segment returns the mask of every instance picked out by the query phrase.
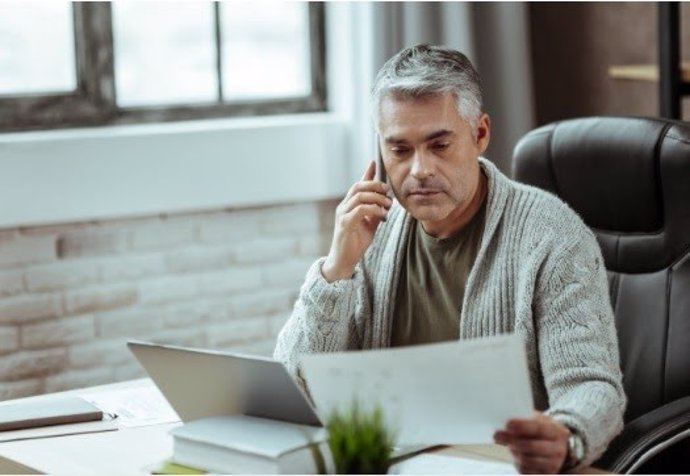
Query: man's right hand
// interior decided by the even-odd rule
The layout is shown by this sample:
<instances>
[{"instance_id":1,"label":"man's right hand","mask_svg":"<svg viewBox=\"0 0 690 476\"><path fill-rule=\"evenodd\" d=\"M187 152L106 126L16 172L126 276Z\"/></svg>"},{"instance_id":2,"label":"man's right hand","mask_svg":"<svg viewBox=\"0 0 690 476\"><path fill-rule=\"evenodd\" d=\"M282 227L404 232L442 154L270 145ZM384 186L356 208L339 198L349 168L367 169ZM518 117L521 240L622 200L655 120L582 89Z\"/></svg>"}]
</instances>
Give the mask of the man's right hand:
<instances>
[{"instance_id":1,"label":"man's right hand","mask_svg":"<svg viewBox=\"0 0 690 476\"><path fill-rule=\"evenodd\" d=\"M334 236L328 256L322 267L322 274L329 283L342 279L349 279L353 276L355 267L361 259L372 242L378 225L386 216L392 204L392 200L386 196L390 186L382 182L374 180L375 172L375 163L371 162L361 180L352 186L343 200L336 209Z\"/></svg>"}]
</instances>

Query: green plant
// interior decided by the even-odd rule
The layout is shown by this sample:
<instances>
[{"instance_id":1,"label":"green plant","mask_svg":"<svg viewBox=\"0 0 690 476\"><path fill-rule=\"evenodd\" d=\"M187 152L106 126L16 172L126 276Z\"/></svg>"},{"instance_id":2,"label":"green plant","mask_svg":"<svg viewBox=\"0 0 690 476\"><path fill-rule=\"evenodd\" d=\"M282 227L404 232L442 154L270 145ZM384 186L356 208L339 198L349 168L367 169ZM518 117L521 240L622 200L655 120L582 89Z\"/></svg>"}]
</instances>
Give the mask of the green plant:
<instances>
[{"instance_id":1,"label":"green plant","mask_svg":"<svg viewBox=\"0 0 690 476\"><path fill-rule=\"evenodd\" d=\"M337 474L383 474L387 473L391 455L393 450L394 438L386 427L382 411L379 406L371 412L366 412L355 402L349 412L333 412L327 422L327 427L329 434L329 444Z\"/></svg>"}]
</instances>

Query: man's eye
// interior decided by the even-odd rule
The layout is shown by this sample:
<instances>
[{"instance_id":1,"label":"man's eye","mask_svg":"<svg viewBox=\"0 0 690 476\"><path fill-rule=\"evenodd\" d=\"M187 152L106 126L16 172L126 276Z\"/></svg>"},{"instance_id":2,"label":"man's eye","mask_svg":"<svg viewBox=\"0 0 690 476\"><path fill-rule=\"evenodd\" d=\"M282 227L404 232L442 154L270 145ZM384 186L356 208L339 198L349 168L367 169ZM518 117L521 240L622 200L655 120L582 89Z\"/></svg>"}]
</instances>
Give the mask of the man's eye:
<instances>
[{"instance_id":1,"label":"man's eye","mask_svg":"<svg viewBox=\"0 0 690 476\"><path fill-rule=\"evenodd\" d=\"M406 154L409 150L408 148L402 147L395 147L390 150L396 155L402 155Z\"/></svg>"},{"instance_id":2,"label":"man's eye","mask_svg":"<svg viewBox=\"0 0 690 476\"><path fill-rule=\"evenodd\" d=\"M450 145L449 143L437 143L432 146L434 150L443 150L447 149Z\"/></svg>"}]
</instances>

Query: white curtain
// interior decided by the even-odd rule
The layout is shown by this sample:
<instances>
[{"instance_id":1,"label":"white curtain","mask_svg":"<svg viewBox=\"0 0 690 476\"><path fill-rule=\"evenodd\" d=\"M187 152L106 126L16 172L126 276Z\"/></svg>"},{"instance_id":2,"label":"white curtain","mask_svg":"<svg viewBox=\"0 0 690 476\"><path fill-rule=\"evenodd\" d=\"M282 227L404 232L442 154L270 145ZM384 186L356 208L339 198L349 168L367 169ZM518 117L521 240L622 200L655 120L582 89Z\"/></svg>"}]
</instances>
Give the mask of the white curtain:
<instances>
[{"instance_id":1,"label":"white curtain","mask_svg":"<svg viewBox=\"0 0 690 476\"><path fill-rule=\"evenodd\" d=\"M385 60L403 48L420 43L441 44L455 48L465 53L479 70L483 82L485 111L492 117L492 137L489 149L485 155L507 173L510 169L510 162L513 146L520 137L535 126L531 72L527 5L522 3L422 2L374 2L355 4L359 51L354 56L360 63L359 99L356 107L360 118L354 150L360 150L364 160L358 161L355 166L358 172L373 153L373 136L368 107L368 93L376 73Z\"/></svg>"}]
</instances>

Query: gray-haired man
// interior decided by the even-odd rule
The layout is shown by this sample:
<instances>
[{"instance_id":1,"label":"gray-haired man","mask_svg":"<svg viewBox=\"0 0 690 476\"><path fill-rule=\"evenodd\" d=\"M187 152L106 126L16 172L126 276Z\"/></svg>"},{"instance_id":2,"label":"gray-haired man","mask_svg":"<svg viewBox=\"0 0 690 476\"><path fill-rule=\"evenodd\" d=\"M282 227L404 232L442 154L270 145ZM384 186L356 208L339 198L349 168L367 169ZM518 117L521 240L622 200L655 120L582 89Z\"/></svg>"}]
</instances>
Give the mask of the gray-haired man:
<instances>
[{"instance_id":1,"label":"gray-haired man","mask_svg":"<svg viewBox=\"0 0 690 476\"><path fill-rule=\"evenodd\" d=\"M594 236L570 208L551 194L511 181L481 156L490 141L490 119L482 112L479 76L465 56L455 50L422 45L403 50L385 64L377 76L371 100L385 167L396 202L386 196L390 186L374 179L375 167L371 162L360 182L355 183L337 209L333 241L328 256L318 260L309 270L292 315L280 334L274 356L299 378L299 357L306 353L410 345L515 332L524 339L537 413L529 420L511 420L494 436L497 443L509 446L520 472L552 473L593 462L621 429L625 398L622 388L614 323L601 256Z\"/></svg>"}]
</instances>

